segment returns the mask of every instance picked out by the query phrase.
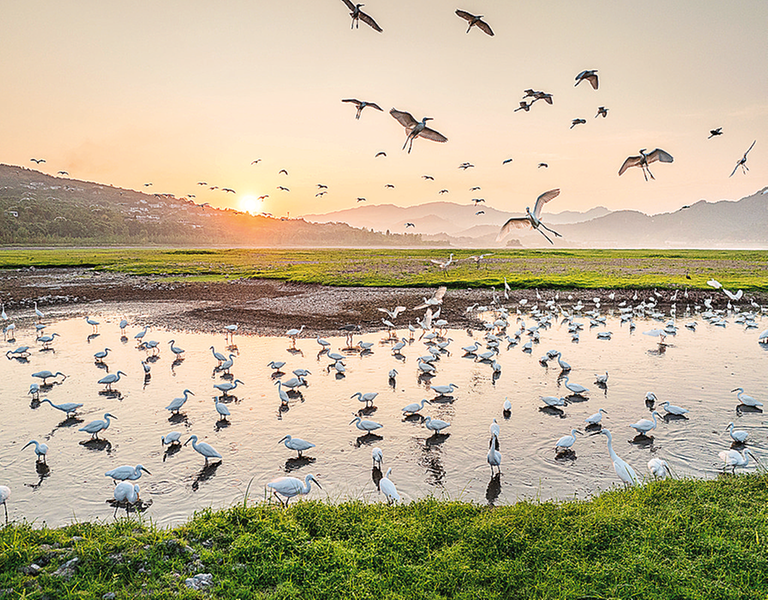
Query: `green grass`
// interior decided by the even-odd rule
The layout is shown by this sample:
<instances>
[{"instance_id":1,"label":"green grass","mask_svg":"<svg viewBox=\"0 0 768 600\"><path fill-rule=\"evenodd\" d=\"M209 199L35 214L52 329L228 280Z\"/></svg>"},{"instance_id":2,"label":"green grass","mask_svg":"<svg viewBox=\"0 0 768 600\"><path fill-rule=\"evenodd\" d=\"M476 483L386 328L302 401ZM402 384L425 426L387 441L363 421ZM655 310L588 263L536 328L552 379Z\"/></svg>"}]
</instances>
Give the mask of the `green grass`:
<instances>
[{"instance_id":1,"label":"green grass","mask_svg":"<svg viewBox=\"0 0 768 600\"><path fill-rule=\"evenodd\" d=\"M0 589L13 588L12 598L99 598L106 592L115 592L118 598L261 598L278 599L319 598L367 599L424 598L532 599L623 598L664 599L766 599L768 595L768 475L762 474L703 480L658 481L634 489L606 492L591 500L556 503L525 502L497 508L452 501L423 500L399 506L353 502L337 504L314 501L298 502L286 510L264 503L196 514L187 524L175 529L157 528L132 518L106 524L81 523L58 529L13 525L0 530ZM185 589L184 579L202 571L214 575L214 588L206 595ZM75 575L68 581L51 574L73 556L80 559ZM20 571L34 561L44 568L35 578Z\"/></svg>"},{"instance_id":2,"label":"green grass","mask_svg":"<svg viewBox=\"0 0 768 600\"><path fill-rule=\"evenodd\" d=\"M37 267L87 267L136 275L160 276L202 281L212 281L245 278L263 278L337 286L379 286L402 287L447 285L452 288L502 286L505 277L511 286L517 288L663 288L682 287L707 288L706 281L713 277L729 288L741 288L747 291L768 291L768 251L648 250L496 250L478 266L468 257L481 251L457 250L454 255L459 262L444 272L431 263L429 259L446 259L447 250L347 249L312 250L257 249L208 250L106 249L80 249L0 250L0 269L10 269L33 265Z\"/></svg>"}]
</instances>

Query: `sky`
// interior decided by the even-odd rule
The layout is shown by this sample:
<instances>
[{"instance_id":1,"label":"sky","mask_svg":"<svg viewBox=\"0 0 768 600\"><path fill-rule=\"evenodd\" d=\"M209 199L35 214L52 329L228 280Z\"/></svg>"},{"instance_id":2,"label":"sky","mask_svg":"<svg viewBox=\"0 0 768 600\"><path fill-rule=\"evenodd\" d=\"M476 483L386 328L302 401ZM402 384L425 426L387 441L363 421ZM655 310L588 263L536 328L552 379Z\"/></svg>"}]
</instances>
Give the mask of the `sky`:
<instances>
[{"instance_id":1,"label":"sky","mask_svg":"<svg viewBox=\"0 0 768 600\"><path fill-rule=\"evenodd\" d=\"M467 203L478 197L499 210L524 211L541 192L558 187L562 194L544 210L635 209L651 214L670 211L699 200L741 199L768 184L768 1L754 0L736 2L584 0L513 2L505 0L368 0L363 8L385 30L379 34L362 23L354 30L343 0L243 1L177 0L123 2L74 0L66 1L4 2L0 38L0 161L153 193L194 194L196 203L290 216L329 212L366 204L413 205L440 200ZM406 131L387 113L391 107L434 119L429 125L449 138L445 145L417 138L409 155L401 150ZM650 166L657 180L646 182L638 168L617 176L625 157L658 147L673 155L675 163ZM529 112L515 111L526 87L553 93L554 105L537 102ZM497 34L491 38L453 14L457 8L483 16ZM385 112L365 109L359 122L345 97L377 102ZM758 140L748 158L749 172L727 176L753 140ZM584 69L598 69L599 90L574 80ZM594 118L599 105L609 108L607 119ZM723 135L707 140L710 128L723 127ZM327 195L316 197L317 183L329 186ZM584 118L588 123L569 129L573 118ZM235 189L235 194L209 189L210 185ZM466 161L476 166L463 172L457 165ZM46 159L38 168L29 158Z\"/></svg>"}]
</instances>

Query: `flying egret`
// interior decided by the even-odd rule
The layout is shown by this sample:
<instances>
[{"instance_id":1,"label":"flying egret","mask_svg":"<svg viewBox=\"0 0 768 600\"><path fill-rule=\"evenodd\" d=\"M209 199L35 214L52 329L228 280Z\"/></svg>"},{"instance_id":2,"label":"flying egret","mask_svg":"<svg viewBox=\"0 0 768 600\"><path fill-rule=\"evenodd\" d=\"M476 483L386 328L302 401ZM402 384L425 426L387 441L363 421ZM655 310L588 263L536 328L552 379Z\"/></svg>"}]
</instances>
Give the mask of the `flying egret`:
<instances>
[{"instance_id":1,"label":"flying egret","mask_svg":"<svg viewBox=\"0 0 768 600\"><path fill-rule=\"evenodd\" d=\"M380 111L384 110L377 104L372 102L362 101L352 98L348 99L342 99L342 102L353 103L357 108L357 110L355 118L359 120L362 110L367 107L370 107Z\"/></svg>"},{"instance_id":2,"label":"flying egret","mask_svg":"<svg viewBox=\"0 0 768 600\"><path fill-rule=\"evenodd\" d=\"M748 154L754 146L756 142L756 140L752 142L752 143L748 149L744 154L742 158L737 161L736 165L733 170L729 177L732 177L740 165L742 168L742 172L746 174L749 169L746 165L747 159Z\"/></svg>"},{"instance_id":3,"label":"flying egret","mask_svg":"<svg viewBox=\"0 0 768 600\"><path fill-rule=\"evenodd\" d=\"M137 484L132 484L124 481L116 485L113 492L114 500L118 503L124 503L130 505L136 504L139 500L139 496L140 486Z\"/></svg>"},{"instance_id":4,"label":"flying egret","mask_svg":"<svg viewBox=\"0 0 768 600\"><path fill-rule=\"evenodd\" d=\"M23 450L30 445L34 445L35 447L34 451L37 456L37 462L46 462L46 455L48 450L48 446L44 443L40 443L35 440L31 440L24 446L20 449Z\"/></svg>"},{"instance_id":5,"label":"flying egret","mask_svg":"<svg viewBox=\"0 0 768 600\"><path fill-rule=\"evenodd\" d=\"M169 405L165 407L165 408L173 413L178 413L179 411L188 399L188 395L196 395L188 389L183 390L183 397L173 399Z\"/></svg>"},{"instance_id":6,"label":"flying egret","mask_svg":"<svg viewBox=\"0 0 768 600\"><path fill-rule=\"evenodd\" d=\"M8 522L7 499L10 497L11 491L8 486L0 486L0 503L2 503L4 507L5 511L6 525Z\"/></svg>"},{"instance_id":7,"label":"flying egret","mask_svg":"<svg viewBox=\"0 0 768 600\"><path fill-rule=\"evenodd\" d=\"M602 415L608 412L601 408L597 410L598 412L586 418L585 421L588 425L596 425L600 423L602 419Z\"/></svg>"},{"instance_id":8,"label":"flying egret","mask_svg":"<svg viewBox=\"0 0 768 600\"><path fill-rule=\"evenodd\" d=\"M215 404L215 408L220 417L221 420L226 421L228 416L230 416L230 412L228 408L224 403L220 402L218 397L214 397L213 400Z\"/></svg>"},{"instance_id":9,"label":"flying egret","mask_svg":"<svg viewBox=\"0 0 768 600\"><path fill-rule=\"evenodd\" d=\"M383 427L383 425L379 423L369 420L363 420L360 416L356 416L349 424L355 424L358 429L367 433L370 433L379 429Z\"/></svg>"},{"instance_id":10,"label":"flying egret","mask_svg":"<svg viewBox=\"0 0 768 600\"><path fill-rule=\"evenodd\" d=\"M571 124L570 129L573 129L576 125L585 124L586 120L582 118L573 118Z\"/></svg>"},{"instance_id":11,"label":"flying egret","mask_svg":"<svg viewBox=\"0 0 768 600\"><path fill-rule=\"evenodd\" d=\"M730 422L724 430L729 431L730 437L736 442L742 444L746 443L748 436L749 435L747 431L739 430L734 430L734 423Z\"/></svg>"},{"instance_id":12,"label":"flying egret","mask_svg":"<svg viewBox=\"0 0 768 600\"><path fill-rule=\"evenodd\" d=\"M444 430L452 424L439 419L434 419L428 416L424 419L423 424L429 429L436 435L440 434Z\"/></svg>"},{"instance_id":13,"label":"flying egret","mask_svg":"<svg viewBox=\"0 0 768 600\"><path fill-rule=\"evenodd\" d=\"M576 81L575 86L577 86L583 81L588 81L594 90L597 90L599 85L597 70L586 70L581 72L576 76L575 81Z\"/></svg>"},{"instance_id":14,"label":"flying egret","mask_svg":"<svg viewBox=\"0 0 768 600\"><path fill-rule=\"evenodd\" d=\"M669 465L665 460L657 458L653 458L648 461L647 466L652 475L657 478L664 478L670 474Z\"/></svg>"},{"instance_id":15,"label":"flying egret","mask_svg":"<svg viewBox=\"0 0 768 600\"><path fill-rule=\"evenodd\" d=\"M367 392L365 393L357 392L349 397L352 398L357 397L359 402L364 402L367 406L374 401L374 399L378 396L378 392Z\"/></svg>"},{"instance_id":16,"label":"flying egret","mask_svg":"<svg viewBox=\"0 0 768 600\"><path fill-rule=\"evenodd\" d=\"M429 400L423 399L420 403L418 402L409 404L401 409L405 416L410 416L416 414L424 408L424 404L432 404Z\"/></svg>"},{"instance_id":17,"label":"flying egret","mask_svg":"<svg viewBox=\"0 0 768 600\"><path fill-rule=\"evenodd\" d=\"M689 410L675 405L671 405L669 401L665 401L659 405L664 408L667 413L678 416L682 416L689 412Z\"/></svg>"},{"instance_id":18,"label":"flying egret","mask_svg":"<svg viewBox=\"0 0 768 600\"><path fill-rule=\"evenodd\" d=\"M763 403L758 401L752 397L744 393L744 389L740 387L731 390L731 392L739 392L737 395L738 399L742 405L753 407L762 407Z\"/></svg>"},{"instance_id":19,"label":"flying egret","mask_svg":"<svg viewBox=\"0 0 768 600\"><path fill-rule=\"evenodd\" d=\"M219 384L214 384L213 387L222 392L222 395L226 396L237 387L238 384L243 385L245 384L239 379L235 379L234 382L226 382Z\"/></svg>"},{"instance_id":20,"label":"flying egret","mask_svg":"<svg viewBox=\"0 0 768 600\"><path fill-rule=\"evenodd\" d=\"M474 25L489 36L494 36L494 33L488 23L482 20L482 15L477 16L469 13L463 10L456 9L455 14L469 23L466 33L468 33Z\"/></svg>"},{"instance_id":21,"label":"flying egret","mask_svg":"<svg viewBox=\"0 0 768 600\"><path fill-rule=\"evenodd\" d=\"M514 228L521 229L530 228L539 232L553 245L553 241L542 231L541 227L558 237L562 237L559 233L544 225L540 218L543 205L555 198L560 194L560 189L553 189L539 195L534 206L533 212L530 211L530 207L526 207L527 216L510 218L501 228L497 236L496 241L500 241Z\"/></svg>"},{"instance_id":22,"label":"flying egret","mask_svg":"<svg viewBox=\"0 0 768 600\"><path fill-rule=\"evenodd\" d=\"M43 380L43 385L47 385L47 379L52 378L57 378L60 374L63 378L62 381L64 381L68 376L60 372L53 373L47 370L42 371L38 372L32 374L32 377L38 378Z\"/></svg>"},{"instance_id":23,"label":"flying egret","mask_svg":"<svg viewBox=\"0 0 768 600\"><path fill-rule=\"evenodd\" d=\"M559 452L561 450L568 450L572 447L576 440L575 436L576 434L583 435L583 433L579 430L575 428L571 430L570 435L566 435L560 438L556 443L555 448L556 452Z\"/></svg>"},{"instance_id":24,"label":"flying egret","mask_svg":"<svg viewBox=\"0 0 768 600\"><path fill-rule=\"evenodd\" d=\"M599 106L597 110L597 114L595 116L596 119L599 115L606 119L609 109L603 106Z\"/></svg>"},{"instance_id":25,"label":"flying egret","mask_svg":"<svg viewBox=\"0 0 768 600\"><path fill-rule=\"evenodd\" d=\"M89 423L83 427L78 430L80 431L84 431L91 434L93 439L99 439L98 434L99 432L107 429L111 423L110 418L117 419L117 417L109 413L104 413L104 420L95 420Z\"/></svg>"},{"instance_id":26,"label":"flying egret","mask_svg":"<svg viewBox=\"0 0 768 600\"><path fill-rule=\"evenodd\" d=\"M712 139L710 138L715 137L723 134L722 127L719 127L714 129L710 130L710 134L707 139Z\"/></svg>"},{"instance_id":27,"label":"flying egret","mask_svg":"<svg viewBox=\"0 0 768 600\"><path fill-rule=\"evenodd\" d=\"M371 16L359 9L365 4L355 4L349 0L342 0L350 11L350 15L352 19L351 28L359 28L359 21L362 21L376 31L381 32L383 31Z\"/></svg>"},{"instance_id":28,"label":"flying egret","mask_svg":"<svg viewBox=\"0 0 768 600\"><path fill-rule=\"evenodd\" d=\"M195 450L205 458L205 464L207 467L209 459L217 458L222 459L222 455L206 442L198 442L198 437L192 434L184 445L187 445L191 440L194 451Z\"/></svg>"},{"instance_id":29,"label":"flying egret","mask_svg":"<svg viewBox=\"0 0 768 600\"><path fill-rule=\"evenodd\" d=\"M295 450L298 454L298 458L303 458L302 454L303 452L315 447L315 444L311 443L299 438L295 438L290 435L286 435L277 443L284 443L285 447L291 450Z\"/></svg>"},{"instance_id":30,"label":"flying egret","mask_svg":"<svg viewBox=\"0 0 768 600\"><path fill-rule=\"evenodd\" d=\"M497 450L498 442L498 438L496 434L492 434L489 446L489 450L487 454L487 461L491 469L492 476L493 476L493 472L495 466L500 474L500 466L502 458L501 453Z\"/></svg>"},{"instance_id":31,"label":"flying egret","mask_svg":"<svg viewBox=\"0 0 768 600\"><path fill-rule=\"evenodd\" d=\"M438 132L426 126L427 121L434 119L425 116L421 121L417 121L410 113L402 111L392 108L389 113L406 129L407 135L403 150L408 146L408 153L410 153L414 139L421 137L432 141L441 142L447 142L447 138Z\"/></svg>"},{"instance_id":32,"label":"flying egret","mask_svg":"<svg viewBox=\"0 0 768 600\"><path fill-rule=\"evenodd\" d=\"M655 179L649 169L649 164L658 161L664 163L672 163L674 159L669 153L659 148L658 148L647 154L645 147L639 151L639 156L629 156L622 165L618 173L620 177L629 167L641 167L645 180L647 180L649 175L651 179Z\"/></svg>"},{"instance_id":33,"label":"flying egret","mask_svg":"<svg viewBox=\"0 0 768 600\"><path fill-rule=\"evenodd\" d=\"M373 448L371 453L373 464L374 466L378 465L380 469L383 459L383 452L379 447Z\"/></svg>"},{"instance_id":34,"label":"flying egret","mask_svg":"<svg viewBox=\"0 0 768 600\"><path fill-rule=\"evenodd\" d=\"M142 464L137 464L135 467L127 465L120 466L106 472L104 476L111 477L114 481L137 480L141 477L142 471L152 475Z\"/></svg>"},{"instance_id":35,"label":"flying egret","mask_svg":"<svg viewBox=\"0 0 768 600\"><path fill-rule=\"evenodd\" d=\"M273 494L284 507L287 507L290 499L298 495L307 495L311 490L311 482L314 482L319 488L323 488L312 474L307 474L303 484L300 479L292 477L280 477L268 483L267 486L273 490ZM285 502L279 497L281 496L285 497Z\"/></svg>"},{"instance_id":36,"label":"flying egret","mask_svg":"<svg viewBox=\"0 0 768 600\"><path fill-rule=\"evenodd\" d=\"M52 407L61 411L65 413L68 418L75 413L75 412L84 405L81 403L77 403L71 402L59 404L55 404L46 398L40 401L42 405L42 403L49 403Z\"/></svg>"},{"instance_id":37,"label":"flying egret","mask_svg":"<svg viewBox=\"0 0 768 600\"><path fill-rule=\"evenodd\" d=\"M635 485L639 483L638 478L633 468L623 460L617 456L612 446L612 437L610 431L607 429L601 429L600 434L607 436L607 445L609 452L609 454L613 462L614 469L617 475L626 486Z\"/></svg>"},{"instance_id":38,"label":"flying egret","mask_svg":"<svg viewBox=\"0 0 768 600\"><path fill-rule=\"evenodd\" d=\"M121 376L126 376L125 372L119 371L116 373L109 374L104 377L97 382L100 384L105 384L106 386L105 390L110 391L112 390L112 385L116 383L120 380Z\"/></svg>"},{"instance_id":39,"label":"flying egret","mask_svg":"<svg viewBox=\"0 0 768 600\"><path fill-rule=\"evenodd\" d=\"M723 461L723 471L732 466L732 472L735 473L735 467L746 467L749 462L749 456L755 457L748 449L744 449L742 454L735 450L731 450L723 451L718 454L719 458Z\"/></svg>"},{"instance_id":40,"label":"flying egret","mask_svg":"<svg viewBox=\"0 0 768 600\"><path fill-rule=\"evenodd\" d=\"M389 478L390 473L392 472L392 468L390 467L383 478L378 482L379 490L384 494L387 499L388 504L391 504L400 500L400 497L394 484Z\"/></svg>"},{"instance_id":41,"label":"flying egret","mask_svg":"<svg viewBox=\"0 0 768 600\"><path fill-rule=\"evenodd\" d=\"M583 396L585 394L589 392L589 390L583 386L573 383L569 383L569 375L564 378L564 386L575 395L579 396Z\"/></svg>"},{"instance_id":42,"label":"flying egret","mask_svg":"<svg viewBox=\"0 0 768 600\"><path fill-rule=\"evenodd\" d=\"M646 419L642 419L635 423L628 425L636 430L638 434L646 436L645 435L652 430L656 429L657 425L656 417L662 418L658 412L654 410L652 413L653 420Z\"/></svg>"},{"instance_id":43,"label":"flying egret","mask_svg":"<svg viewBox=\"0 0 768 600\"><path fill-rule=\"evenodd\" d=\"M175 445L181 445L180 439L181 433L177 431L172 431L165 435L166 436L161 436L161 442L163 446L168 445L170 446Z\"/></svg>"}]
</instances>

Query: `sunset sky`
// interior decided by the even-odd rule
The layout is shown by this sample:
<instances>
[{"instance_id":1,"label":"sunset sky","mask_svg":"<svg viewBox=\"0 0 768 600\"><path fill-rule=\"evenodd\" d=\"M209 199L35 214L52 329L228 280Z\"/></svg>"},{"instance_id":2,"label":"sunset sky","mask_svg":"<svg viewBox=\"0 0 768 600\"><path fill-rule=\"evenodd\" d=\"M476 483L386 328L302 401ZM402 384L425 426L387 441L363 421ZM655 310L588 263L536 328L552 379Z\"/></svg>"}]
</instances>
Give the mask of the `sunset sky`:
<instances>
[{"instance_id":1,"label":"sunset sky","mask_svg":"<svg viewBox=\"0 0 768 600\"><path fill-rule=\"evenodd\" d=\"M96 1L45 2L34 0L4 3L0 65L0 161L144 191L196 196L196 201L294 216L350 208L363 196L368 204L391 203L405 206L438 200L468 203L474 196L501 210L522 211L542 192L558 186L563 192L546 211L631 208L650 213L670 211L699 200L738 199L768 185L768 8L766 0L646 2L556 0L545 2L406 0L368 0L364 8L384 30L380 35L364 24L351 31L349 12L341 0L104 2ZM387 112L392 107L435 119L429 125L449 138L445 145L417 138L410 156L401 150L406 132ZM675 157L674 163L651 165L657 181L645 182L639 169L616 175L624 159L642 148L662 147ZM529 112L513 112L527 87L553 93L553 107L538 101ZM483 15L497 35L489 37L454 15L456 8ZM359 122L344 97L377 102L385 112L365 109ZM583 69L598 69L600 88L596 92L586 82L574 88L574 77ZM727 175L755 138L746 174ZM232 195L197 185L198 180L237 191ZM593 118L599 105L610 108L607 119ZM316 199L317 183L328 185L329 194ZM708 140L709 130L721 126L725 135ZM570 130L571 120L579 116L588 121ZM456 167L466 160L476 166L464 172ZM265 203L247 202L268 193ZM37 168L31 157L47 159Z\"/></svg>"}]
</instances>

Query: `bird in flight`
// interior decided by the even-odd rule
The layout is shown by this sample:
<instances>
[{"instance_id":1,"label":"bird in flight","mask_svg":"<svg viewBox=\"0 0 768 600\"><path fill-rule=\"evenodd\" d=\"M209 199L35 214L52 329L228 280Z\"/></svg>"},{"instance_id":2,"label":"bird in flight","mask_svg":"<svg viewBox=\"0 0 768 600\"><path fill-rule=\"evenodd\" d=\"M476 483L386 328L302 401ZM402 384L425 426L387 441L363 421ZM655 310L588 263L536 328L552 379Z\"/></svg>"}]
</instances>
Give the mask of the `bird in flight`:
<instances>
[{"instance_id":1,"label":"bird in flight","mask_svg":"<svg viewBox=\"0 0 768 600\"><path fill-rule=\"evenodd\" d=\"M322 191L315 194L315 197L321 197L328 193L326 192L328 191Z\"/></svg>"},{"instance_id":2,"label":"bird in flight","mask_svg":"<svg viewBox=\"0 0 768 600\"><path fill-rule=\"evenodd\" d=\"M548 168L548 164L543 162L539 163L537 168Z\"/></svg>"},{"instance_id":3,"label":"bird in flight","mask_svg":"<svg viewBox=\"0 0 768 600\"><path fill-rule=\"evenodd\" d=\"M552 105L553 103L553 97L551 93L546 93L542 91L536 91L534 95L534 99L531 104L538 100L544 100L547 104Z\"/></svg>"},{"instance_id":4,"label":"bird in flight","mask_svg":"<svg viewBox=\"0 0 768 600\"><path fill-rule=\"evenodd\" d=\"M577 125L586 123L586 120L581 118L577 118L572 120L572 123L569 129L571 129Z\"/></svg>"},{"instance_id":5,"label":"bird in flight","mask_svg":"<svg viewBox=\"0 0 768 600\"><path fill-rule=\"evenodd\" d=\"M215 190L220 188L217 186L210 186L209 189L211 190Z\"/></svg>"},{"instance_id":6,"label":"bird in flight","mask_svg":"<svg viewBox=\"0 0 768 600\"><path fill-rule=\"evenodd\" d=\"M404 223L406 228L411 227L415 228L415 224L411 222Z\"/></svg>"},{"instance_id":7,"label":"bird in flight","mask_svg":"<svg viewBox=\"0 0 768 600\"><path fill-rule=\"evenodd\" d=\"M651 179L655 179L649 169L649 164L657 161L667 163L672 163L674 159L671 155L662 149L657 148L650 153L646 153L644 149L639 150L640 156L631 156L626 159L619 170L619 176L623 174L628 168L637 166L641 167L646 181L649 175Z\"/></svg>"},{"instance_id":8,"label":"bird in flight","mask_svg":"<svg viewBox=\"0 0 768 600\"><path fill-rule=\"evenodd\" d=\"M443 189L441 190L437 193L443 195L441 194L449 193L449 190L447 189Z\"/></svg>"},{"instance_id":9,"label":"bird in flight","mask_svg":"<svg viewBox=\"0 0 768 600\"><path fill-rule=\"evenodd\" d=\"M477 191L481 189L481 187L479 186L474 186L470 188L469 187L469 191Z\"/></svg>"},{"instance_id":10,"label":"bird in flight","mask_svg":"<svg viewBox=\"0 0 768 600\"><path fill-rule=\"evenodd\" d=\"M503 239L506 234L510 232L513 228L530 228L538 231L553 245L553 241L540 229L545 229L558 237L562 237L560 234L543 224L540 218L543 205L555 198L560 194L560 189L554 189L543 193L537 198L533 212L531 212L529 207L526 207L527 216L510 218L501 228L496 240L497 242Z\"/></svg>"},{"instance_id":11,"label":"bird in flight","mask_svg":"<svg viewBox=\"0 0 768 600\"><path fill-rule=\"evenodd\" d=\"M595 116L596 119L598 116L602 116L603 118L607 117L607 114L609 109L603 106L599 106L597 110L597 114Z\"/></svg>"},{"instance_id":12,"label":"bird in flight","mask_svg":"<svg viewBox=\"0 0 768 600\"><path fill-rule=\"evenodd\" d=\"M362 202L366 201L366 198L364 197L357 197L357 202Z\"/></svg>"},{"instance_id":13,"label":"bird in flight","mask_svg":"<svg viewBox=\"0 0 768 600\"><path fill-rule=\"evenodd\" d=\"M269 196L270 195L266 194L258 197L258 200L262 200L262 201L269 197Z\"/></svg>"},{"instance_id":14,"label":"bird in flight","mask_svg":"<svg viewBox=\"0 0 768 600\"><path fill-rule=\"evenodd\" d=\"M392 184L388 184L390 183L386 184L383 186L386 188L394 189L396 187Z\"/></svg>"},{"instance_id":15,"label":"bird in flight","mask_svg":"<svg viewBox=\"0 0 768 600\"><path fill-rule=\"evenodd\" d=\"M260 159L253 160L251 163L252 165L254 164L258 164L262 159L258 158Z\"/></svg>"},{"instance_id":16,"label":"bird in flight","mask_svg":"<svg viewBox=\"0 0 768 600\"><path fill-rule=\"evenodd\" d=\"M477 215L481 215L485 214L485 211L484 210L480 210L475 213Z\"/></svg>"},{"instance_id":17,"label":"bird in flight","mask_svg":"<svg viewBox=\"0 0 768 600\"><path fill-rule=\"evenodd\" d=\"M290 191L289 188L282 186L278 186L277 189L283 191L288 192Z\"/></svg>"},{"instance_id":18,"label":"bird in flight","mask_svg":"<svg viewBox=\"0 0 768 600\"><path fill-rule=\"evenodd\" d=\"M507 158L509 159L505 159L502 163L503 165L506 164L510 163L514 160L511 158Z\"/></svg>"},{"instance_id":19,"label":"bird in flight","mask_svg":"<svg viewBox=\"0 0 768 600\"><path fill-rule=\"evenodd\" d=\"M30 161L35 163L38 164L46 162L46 160L45 159L41 159L31 158Z\"/></svg>"},{"instance_id":20,"label":"bird in flight","mask_svg":"<svg viewBox=\"0 0 768 600\"><path fill-rule=\"evenodd\" d=\"M359 121L362 110L367 107L370 107L380 111L384 110L375 103L357 100L358 99L349 98L351 99L342 99L342 102L355 104L357 108L356 117Z\"/></svg>"},{"instance_id":21,"label":"bird in flight","mask_svg":"<svg viewBox=\"0 0 768 600\"><path fill-rule=\"evenodd\" d=\"M710 129L710 134L707 139L711 139L713 137L718 136L723 134L722 127L718 127L718 128L711 130Z\"/></svg>"},{"instance_id":22,"label":"bird in flight","mask_svg":"<svg viewBox=\"0 0 768 600\"><path fill-rule=\"evenodd\" d=\"M466 170L469 168L474 168L474 165L468 162L463 162L465 163L461 163L458 167L459 169Z\"/></svg>"},{"instance_id":23,"label":"bird in flight","mask_svg":"<svg viewBox=\"0 0 768 600\"><path fill-rule=\"evenodd\" d=\"M484 203L486 199L482 198L474 198L471 200L477 207L479 204L480 203Z\"/></svg>"},{"instance_id":24,"label":"bird in flight","mask_svg":"<svg viewBox=\"0 0 768 600\"><path fill-rule=\"evenodd\" d=\"M203 186L208 185L207 182L200 181L202 182L197 182L197 185Z\"/></svg>"},{"instance_id":25,"label":"bird in flight","mask_svg":"<svg viewBox=\"0 0 768 600\"><path fill-rule=\"evenodd\" d=\"M68 175L70 174L66 171L60 171L56 174L61 175Z\"/></svg>"},{"instance_id":26,"label":"bird in flight","mask_svg":"<svg viewBox=\"0 0 768 600\"><path fill-rule=\"evenodd\" d=\"M328 186L323 184L317 184L317 188L320 189L327 189Z\"/></svg>"},{"instance_id":27,"label":"bird in flight","mask_svg":"<svg viewBox=\"0 0 768 600\"><path fill-rule=\"evenodd\" d=\"M466 33L468 33L474 25L489 36L494 36L494 33L488 24L482 20L482 15L479 16L473 15L463 10L456 9L455 14L469 23L469 26Z\"/></svg>"},{"instance_id":28,"label":"bird in flight","mask_svg":"<svg viewBox=\"0 0 768 600\"><path fill-rule=\"evenodd\" d=\"M576 82L575 86L578 86L581 82L585 80L589 82L593 89L597 90L599 85L597 73L597 70L585 70L578 74L575 78Z\"/></svg>"},{"instance_id":29,"label":"bird in flight","mask_svg":"<svg viewBox=\"0 0 768 600\"><path fill-rule=\"evenodd\" d=\"M748 149L744 154L742 158L737 161L736 165L733 170L729 177L730 177L735 173L740 165L744 174L749 170L747 166L746 167L747 157L748 154L754 146L756 142L756 140L752 142L752 143Z\"/></svg>"},{"instance_id":30,"label":"bird in flight","mask_svg":"<svg viewBox=\"0 0 768 600\"><path fill-rule=\"evenodd\" d=\"M434 181L434 177L429 175L422 175L422 178L426 180L430 180Z\"/></svg>"},{"instance_id":31,"label":"bird in flight","mask_svg":"<svg viewBox=\"0 0 768 600\"><path fill-rule=\"evenodd\" d=\"M427 121L434 119L425 116L421 121L417 121L410 113L402 111L392 108L389 113L406 129L407 135L403 150L408 146L408 153L410 153L414 139L418 137L422 137L429 140L439 142L446 142L447 138L438 132L426 126Z\"/></svg>"},{"instance_id":32,"label":"bird in flight","mask_svg":"<svg viewBox=\"0 0 768 600\"><path fill-rule=\"evenodd\" d=\"M234 189L230 188L222 188L222 191L225 192L232 193L236 193Z\"/></svg>"},{"instance_id":33,"label":"bird in flight","mask_svg":"<svg viewBox=\"0 0 768 600\"><path fill-rule=\"evenodd\" d=\"M365 4L354 4L349 0L342 0L350 11L350 15L352 19L351 28L359 27L359 21L362 21L376 31L381 32L383 31L371 16L359 9Z\"/></svg>"},{"instance_id":34,"label":"bird in flight","mask_svg":"<svg viewBox=\"0 0 768 600\"><path fill-rule=\"evenodd\" d=\"M376 153L375 158L382 156L386 157L387 156L386 152L382 151L378 151L380 152Z\"/></svg>"},{"instance_id":35,"label":"bird in flight","mask_svg":"<svg viewBox=\"0 0 768 600\"><path fill-rule=\"evenodd\" d=\"M148 183L144 183L144 186L147 187L154 185L150 182Z\"/></svg>"},{"instance_id":36,"label":"bird in flight","mask_svg":"<svg viewBox=\"0 0 768 600\"><path fill-rule=\"evenodd\" d=\"M282 169L277 173L280 174L285 174L287 177L288 173L287 170L283 169Z\"/></svg>"},{"instance_id":37,"label":"bird in flight","mask_svg":"<svg viewBox=\"0 0 768 600\"><path fill-rule=\"evenodd\" d=\"M526 112L529 112L533 102L527 103L524 100L519 102L519 107L513 110L515 111L512 112L516 112L522 110Z\"/></svg>"}]
</instances>

